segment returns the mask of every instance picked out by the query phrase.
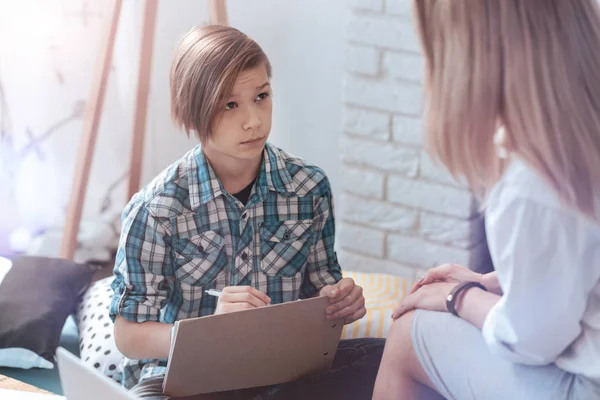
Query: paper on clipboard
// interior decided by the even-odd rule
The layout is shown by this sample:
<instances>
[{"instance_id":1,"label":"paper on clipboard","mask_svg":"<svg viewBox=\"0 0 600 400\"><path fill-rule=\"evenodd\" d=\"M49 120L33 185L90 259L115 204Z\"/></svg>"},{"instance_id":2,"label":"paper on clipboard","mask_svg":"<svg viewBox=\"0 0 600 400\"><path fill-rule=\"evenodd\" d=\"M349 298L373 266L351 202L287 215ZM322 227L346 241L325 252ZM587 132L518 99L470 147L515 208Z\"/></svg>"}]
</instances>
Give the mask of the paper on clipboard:
<instances>
[{"instance_id":1,"label":"paper on clipboard","mask_svg":"<svg viewBox=\"0 0 600 400\"><path fill-rule=\"evenodd\" d=\"M163 388L164 393L173 397L180 397L276 384L295 380L303 376L329 369L335 356L343 327L343 320L327 320L324 311L329 302L324 296L310 299L269 306L255 309L178 321L173 331L174 341L172 345Z\"/></svg>"}]
</instances>

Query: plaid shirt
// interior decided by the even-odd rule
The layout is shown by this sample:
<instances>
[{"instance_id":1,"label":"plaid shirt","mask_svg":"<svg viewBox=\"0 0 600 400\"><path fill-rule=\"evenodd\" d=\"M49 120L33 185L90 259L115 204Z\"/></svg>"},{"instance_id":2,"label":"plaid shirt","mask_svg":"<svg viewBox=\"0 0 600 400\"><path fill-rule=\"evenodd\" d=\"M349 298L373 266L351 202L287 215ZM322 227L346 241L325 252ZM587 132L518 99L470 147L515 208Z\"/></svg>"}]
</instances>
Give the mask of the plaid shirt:
<instances>
[{"instance_id":1,"label":"plaid shirt","mask_svg":"<svg viewBox=\"0 0 600 400\"><path fill-rule=\"evenodd\" d=\"M262 165L246 206L226 192L198 146L168 168L141 191L134 196L123 212L121 237L114 270L113 289L115 293L110 311L113 321L117 314L134 322L155 321L171 324L177 320L214 314L217 298L204 294L207 289L238 285L250 285L267 294L274 304L315 296L323 286L337 282L342 277L334 249L334 217L330 183L322 170L267 143L264 151ZM124 367L123 385L130 388L142 379L165 373L167 360L127 360Z\"/></svg>"}]
</instances>

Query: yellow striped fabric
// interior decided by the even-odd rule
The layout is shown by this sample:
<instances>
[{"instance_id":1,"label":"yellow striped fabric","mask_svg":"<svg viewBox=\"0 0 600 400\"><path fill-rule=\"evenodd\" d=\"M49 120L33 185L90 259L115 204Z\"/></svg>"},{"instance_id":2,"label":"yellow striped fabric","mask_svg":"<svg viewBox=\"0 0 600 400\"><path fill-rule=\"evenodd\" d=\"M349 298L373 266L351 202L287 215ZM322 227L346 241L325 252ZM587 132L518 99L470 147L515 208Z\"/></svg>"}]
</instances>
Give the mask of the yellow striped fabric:
<instances>
[{"instance_id":1,"label":"yellow striped fabric","mask_svg":"<svg viewBox=\"0 0 600 400\"><path fill-rule=\"evenodd\" d=\"M367 337L385 338L392 322L391 316L394 309L398 302L408 294L413 284L412 280L405 278L388 274L372 273L348 272L344 271L344 277L350 277L359 285L363 287L366 301L367 315L360 320L345 326L342 333L342 339L349 339Z\"/></svg>"}]
</instances>

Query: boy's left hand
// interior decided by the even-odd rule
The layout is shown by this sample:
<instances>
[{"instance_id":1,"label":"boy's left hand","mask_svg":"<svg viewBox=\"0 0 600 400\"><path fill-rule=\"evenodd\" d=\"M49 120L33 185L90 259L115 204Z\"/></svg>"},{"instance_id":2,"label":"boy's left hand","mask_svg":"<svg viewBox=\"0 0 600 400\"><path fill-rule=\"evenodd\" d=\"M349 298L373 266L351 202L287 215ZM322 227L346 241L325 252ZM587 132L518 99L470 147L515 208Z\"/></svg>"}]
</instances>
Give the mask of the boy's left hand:
<instances>
[{"instance_id":1,"label":"boy's left hand","mask_svg":"<svg viewBox=\"0 0 600 400\"><path fill-rule=\"evenodd\" d=\"M345 324L349 324L365 316L366 315L365 300L362 287L355 284L354 280L350 278L344 278L333 285L329 285L322 288L320 292L320 296L329 297L330 305L325 309L328 319L334 319L343 318Z\"/></svg>"}]
</instances>

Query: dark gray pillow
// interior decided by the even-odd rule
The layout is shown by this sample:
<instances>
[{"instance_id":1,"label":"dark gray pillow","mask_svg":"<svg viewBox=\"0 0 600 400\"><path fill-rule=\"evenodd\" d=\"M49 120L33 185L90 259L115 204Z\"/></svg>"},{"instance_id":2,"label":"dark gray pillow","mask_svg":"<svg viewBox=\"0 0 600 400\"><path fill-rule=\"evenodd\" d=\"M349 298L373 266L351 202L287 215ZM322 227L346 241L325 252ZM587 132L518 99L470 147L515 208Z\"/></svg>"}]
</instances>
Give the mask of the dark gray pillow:
<instances>
[{"instance_id":1,"label":"dark gray pillow","mask_svg":"<svg viewBox=\"0 0 600 400\"><path fill-rule=\"evenodd\" d=\"M0 365L23 368L40 367L50 368L53 363L61 332L67 318L74 310L79 297L89 285L97 267L54 258L34 257L25 256L15 260L12 267L0 284Z\"/></svg>"}]
</instances>

